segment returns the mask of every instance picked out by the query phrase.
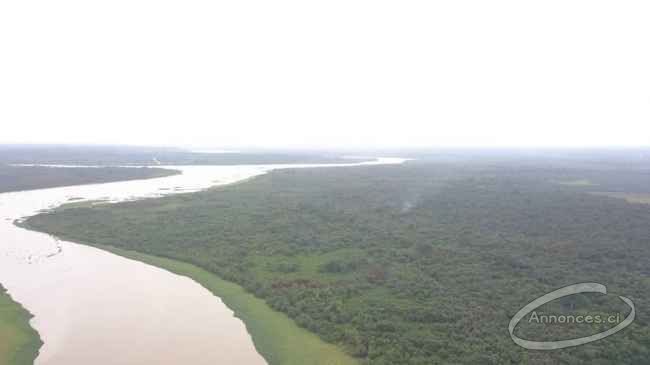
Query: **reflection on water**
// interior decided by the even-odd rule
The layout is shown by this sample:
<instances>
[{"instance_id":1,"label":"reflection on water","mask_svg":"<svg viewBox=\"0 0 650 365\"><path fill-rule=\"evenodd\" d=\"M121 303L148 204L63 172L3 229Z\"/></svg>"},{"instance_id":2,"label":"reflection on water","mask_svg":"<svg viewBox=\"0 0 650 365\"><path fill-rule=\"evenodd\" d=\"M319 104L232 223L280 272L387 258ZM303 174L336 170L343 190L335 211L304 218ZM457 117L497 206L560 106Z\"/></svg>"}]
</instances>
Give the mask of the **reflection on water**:
<instances>
[{"instance_id":1,"label":"reflection on water","mask_svg":"<svg viewBox=\"0 0 650 365\"><path fill-rule=\"evenodd\" d=\"M25 230L15 226L12 221L70 201L106 200L119 201L199 190L212 186L235 182L264 173L275 168L319 166L315 165L267 165L263 166L191 166L169 167L183 171L181 175L153 179L47 189L0 194L0 281L14 298L35 316L31 323L45 341L36 363L40 365L192 364L265 364L264 360L256 351L243 323L217 298L194 281L142 263L134 261L94 248L60 240L45 234ZM402 159L382 159L364 164L401 163Z\"/></svg>"}]
</instances>

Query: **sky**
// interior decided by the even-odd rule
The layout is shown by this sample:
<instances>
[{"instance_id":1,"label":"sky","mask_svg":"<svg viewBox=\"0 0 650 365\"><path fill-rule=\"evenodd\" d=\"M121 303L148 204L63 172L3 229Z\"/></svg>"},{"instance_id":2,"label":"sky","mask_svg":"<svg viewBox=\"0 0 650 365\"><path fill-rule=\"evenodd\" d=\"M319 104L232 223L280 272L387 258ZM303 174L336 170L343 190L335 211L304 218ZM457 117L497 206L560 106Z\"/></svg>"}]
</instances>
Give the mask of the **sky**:
<instances>
[{"instance_id":1,"label":"sky","mask_svg":"<svg viewBox=\"0 0 650 365\"><path fill-rule=\"evenodd\" d=\"M164 145L203 147L398 147L493 146L523 147L650 146L650 1L499 0L407 1L362 0L294 1L111 0L0 1L0 142Z\"/></svg>"}]
</instances>

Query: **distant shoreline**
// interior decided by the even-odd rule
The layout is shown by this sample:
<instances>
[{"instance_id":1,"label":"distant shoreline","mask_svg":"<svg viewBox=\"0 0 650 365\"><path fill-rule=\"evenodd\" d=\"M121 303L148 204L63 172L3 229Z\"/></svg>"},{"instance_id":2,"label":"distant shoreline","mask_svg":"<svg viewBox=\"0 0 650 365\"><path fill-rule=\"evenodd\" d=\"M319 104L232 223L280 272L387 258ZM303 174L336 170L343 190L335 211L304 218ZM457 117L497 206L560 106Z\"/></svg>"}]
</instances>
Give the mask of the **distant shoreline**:
<instances>
[{"instance_id":1,"label":"distant shoreline","mask_svg":"<svg viewBox=\"0 0 650 365\"><path fill-rule=\"evenodd\" d=\"M26 165L24 166L10 166L6 167L0 166L0 193L9 193L34 190L96 184L101 184L125 181L153 179L181 174L179 170L168 168L142 167L137 168L133 167L68 167L60 166ZM105 174L101 176L92 175L102 168ZM92 169L92 174L84 174L87 169Z\"/></svg>"}]
</instances>

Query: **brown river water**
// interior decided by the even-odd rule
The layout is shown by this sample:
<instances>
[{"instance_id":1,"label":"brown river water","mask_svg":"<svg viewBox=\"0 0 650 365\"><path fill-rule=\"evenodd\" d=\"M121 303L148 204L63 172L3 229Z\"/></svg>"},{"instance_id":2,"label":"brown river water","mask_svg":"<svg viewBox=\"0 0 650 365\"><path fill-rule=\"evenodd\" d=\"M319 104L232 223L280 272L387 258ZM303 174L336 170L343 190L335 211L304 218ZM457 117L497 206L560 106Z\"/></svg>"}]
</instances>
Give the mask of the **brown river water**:
<instances>
[{"instance_id":1,"label":"brown river water","mask_svg":"<svg viewBox=\"0 0 650 365\"><path fill-rule=\"evenodd\" d=\"M296 168L326 166L353 166L361 164L342 164L336 165L165 166L182 171L181 175L152 179L46 189L0 194L0 282L14 299L34 315L31 324L39 333L44 343L35 364L45 365L210 364L266 364L265 360L258 354L244 324L220 299L192 280L140 262L124 258L93 247L58 240L48 235L23 229L14 225L13 221L62 204L73 198L88 200L106 199L116 201L156 197L170 194L196 191L213 186L237 182L279 168ZM386 158L362 165L400 163L405 160Z\"/></svg>"}]
</instances>

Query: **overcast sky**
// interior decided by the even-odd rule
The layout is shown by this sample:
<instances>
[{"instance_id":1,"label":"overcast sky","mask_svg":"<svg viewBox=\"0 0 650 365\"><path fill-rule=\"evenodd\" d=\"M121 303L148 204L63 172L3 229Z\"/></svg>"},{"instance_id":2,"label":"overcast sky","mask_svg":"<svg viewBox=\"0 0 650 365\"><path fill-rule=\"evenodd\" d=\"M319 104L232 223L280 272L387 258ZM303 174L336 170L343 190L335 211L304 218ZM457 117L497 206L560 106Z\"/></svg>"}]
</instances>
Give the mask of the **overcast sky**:
<instances>
[{"instance_id":1,"label":"overcast sky","mask_svg":"<svg viewBox=\"0 0 650 365\"><path fill-rule=\"evenodd\" d=\"M108 1L18 0L0 2L0 142L34 142L152 144L160 145L294 147L359 146L539 146L650 145L650 1L554 1L462 1L388 1L374 0L280 1L114 0Z\"/></svg>"}]
</instances>

